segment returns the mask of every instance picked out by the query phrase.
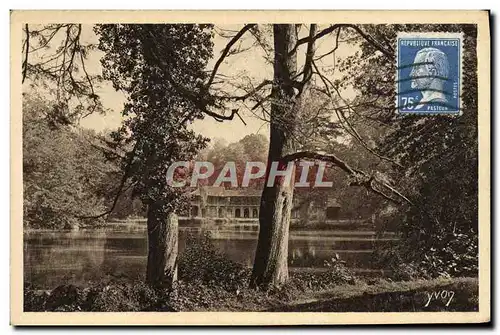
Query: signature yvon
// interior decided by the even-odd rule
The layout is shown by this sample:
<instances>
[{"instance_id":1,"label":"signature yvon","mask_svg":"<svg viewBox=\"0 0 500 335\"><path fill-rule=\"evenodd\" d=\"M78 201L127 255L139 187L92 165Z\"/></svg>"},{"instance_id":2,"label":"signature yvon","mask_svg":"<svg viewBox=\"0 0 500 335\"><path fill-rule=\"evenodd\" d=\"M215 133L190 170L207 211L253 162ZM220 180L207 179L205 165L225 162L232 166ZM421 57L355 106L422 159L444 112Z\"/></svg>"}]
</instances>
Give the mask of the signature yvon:
<instances>
[{"instance_id":1,"label":"signature yvon","mask_svg":"<svg viewBox=\"0 0 500 335\"><path fill-rule=\"evenodd\" d=\"M439 300L443 302L446 302L445 306L448 307L452 301L455 294L455 292L454 291L440 290L441 291L427 292L426 291L427 297L427 302L424 307L428 307L432 300L437 301Z\"/></svg>"}]
</instances>

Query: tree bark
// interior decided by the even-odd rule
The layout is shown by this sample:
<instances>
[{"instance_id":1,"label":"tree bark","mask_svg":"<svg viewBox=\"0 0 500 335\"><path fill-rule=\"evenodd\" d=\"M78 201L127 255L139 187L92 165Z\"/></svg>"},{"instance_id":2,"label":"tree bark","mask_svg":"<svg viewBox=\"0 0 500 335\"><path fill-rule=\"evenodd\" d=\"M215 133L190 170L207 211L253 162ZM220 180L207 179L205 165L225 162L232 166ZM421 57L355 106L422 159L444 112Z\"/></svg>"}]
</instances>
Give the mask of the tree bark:
<instances>
[{"instance_id":1,"label":"tree bark","mask_svg":"<svg viewBox=\"0 0 500 335\"><path fill-rule=\"evenodd\" d=\"M161 287L172 288L177 278L178 237L178 216L174 213L166 214L161 203L153 203L148 206L147 220L148 236L148 258L146 276L146 282L152 286Z\"/></svg>"},{"instance_id":2,"label":"tree bark","mask_svg":"<svg viewBox=\"0 0 500 335\"><path fill-rule=\"evenodd\" d=\"M282 157L294 152L293 132L296 125L296 119L294 79L297 69L296 52L291 52L297 42L297 33L295 25L274 25L274 80L272 92L270 132L270 139L266 182L261 199L259 220L260 230L250 286L265 288L284 284L288 278L288 241L293 195L293 188L294 174L289 185L285 185L281 182L275 182L272 187L267 186L269 175L269 170L272 162L281 161ZM286 164L280 164L281 168L286 168Z\"/></svg>"}]
</instances>

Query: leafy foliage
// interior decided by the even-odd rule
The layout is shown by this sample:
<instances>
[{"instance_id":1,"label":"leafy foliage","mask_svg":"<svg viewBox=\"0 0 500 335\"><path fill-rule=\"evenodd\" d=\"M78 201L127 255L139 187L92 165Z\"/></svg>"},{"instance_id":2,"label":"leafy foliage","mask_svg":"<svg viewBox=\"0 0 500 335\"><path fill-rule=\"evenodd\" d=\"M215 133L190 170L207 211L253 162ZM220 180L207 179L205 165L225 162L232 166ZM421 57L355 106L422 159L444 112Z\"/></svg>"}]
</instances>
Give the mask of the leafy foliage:
<instances>
[{"instance_id":1,"label":"leafy foliage","mask_svg":"<svg viewBox=\"0 0 500 335\"><path fill-rule=\"evenodd\" d=\"M212 145L199 153L196 159L210 162L214 164L214 174L205 181L208 185L213 185L227 162L235 162L238 185L241 185L247 162L266 162L269 143L268 139L263 134L251 134L244 137L237 142L228 144L222 139L215 139ZM258 188L263 186L263 178L250 181L249 186ZM224 182L223 185L227 187L232 187L231 182Z\"/></svg>"},{"instance_id":2,"label":"leafy foliage","mask_svg":"<svg viewBox=\"0 0 500 335\"><path fill-rule=\"evenodd\" d=\"M191 97L196 92L204 93L207 74L204 70L212 53L211 27L206 25L182 24L110 24L96 26L95 30L99 37L99 49L105 53L101 60L104 78L112 81L114 88L123 92L128 97L122 113L125 120L121 128L113 134L114 146L119 147L133 146L123 162L123 174L119 191L122 192L126 183L148 208L148 245L147 282L159 286L172 286L174 276L165 273L175 273L176 250L168 255L172 258L167 260L167 236L172 228L167 223L167 216L173 212L181 212L186 209L186 189L174 187L167 181L168 169L174 162L192 160L197 152L206 146L208 140L188 128L193 121L203 117L202 109L211 103ZM170 269L165 269L165 264L172 264Z\"/></svg>"},{"instance_id":3,"label":"leafy foliage","mask_svg":"<svg viewBox=\"0 0 500 335\"><path fill-rule=\"evenodd\" d=\"M185 250L180 257L179 264L179 279L182 281L198 282L203 285L207 285L213 287L220 287L224 289L233 291L246 287L250 272L247 268L238 263L232 261L228 259L215 248L211 239L210 233L207 232L200 240L193 235L189 235L186 242L187 246Z\"/></svg>"},{"instance_id":4,"label":"leafy foliage","mask_svg":"<svg viewBox=\"0 0 500 335\"><path fill-rule=\"evenodd\" d=\"M54 108L51 104L34 96L24 96L23 105L23 146L24 226L32 228L50 228L57 229L83 225L96 224L95 220L89 221L80 218L84 216L89 216L104 210L106 199L107 189L113 181L113 176L117 169L113 164L105 162L101 152L91 146L89 140L92 136L92 132L55 124L46 115Z\"/></svg>"},{"instance_id":5,"label":"leafy foliage","mask_svg":"<svg viewBox=\"0 0 500 335\"><path fill-rule=\"evenodd\" d=\"M204 117L202 113L194 102L186 97L173 83L177 83L188 90L199 91L206 76L204 69L212 53L210 26L200 25L172 24L140 25L136 24L97 25L95 31L100 36L99 49L105 53L101 61L104 78L112 81L114 88L127 94L128 100L122 113L125 120L121 128L112 135L118 147L131 143L133 147L124 163L124 179L130 179L134 187L134 194L138 195L145 204L153 202L161 203L166 213L179 208L185 201L182 189L170 187L166 182L167 168L174 161L191 160L197 152L206 145L207 139L195 134L188 126L193 120Z\"/></svg>"}]
</instances>

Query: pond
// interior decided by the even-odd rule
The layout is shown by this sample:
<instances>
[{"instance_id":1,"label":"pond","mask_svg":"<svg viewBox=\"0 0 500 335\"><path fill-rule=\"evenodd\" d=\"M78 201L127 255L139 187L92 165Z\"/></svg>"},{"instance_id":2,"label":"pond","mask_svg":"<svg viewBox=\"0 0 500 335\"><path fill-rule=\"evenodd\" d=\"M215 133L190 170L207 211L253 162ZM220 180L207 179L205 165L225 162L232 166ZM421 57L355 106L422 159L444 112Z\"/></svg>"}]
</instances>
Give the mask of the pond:
<instances>
[{"instance_id":1,"label":"pond","mask_svg":"<svg viewBox=\"0 0 500 335\"><path fill-rule=\"evenodd\" d=\"M50 289L62 284L84 285L90 281L97 281L115 278L128 278L137 279L142 278L145 271L147 256L147 235L145 227L136 227L74 231L29 231L24 233L24 280L39 288ZM336 253L350 267L359 272L381 274L380 269L373 269L373 249L377 243L391 242L395 240L392 236L375 238L374 233L369 231L292 231L289 240L289 265L292 272L313 268L319 271L323 268L325 260L330 260ZM258 232L252 229L245 230L221 229L195 229L181 226L179 234L179 250L181 254L186 247L186 236L190 233L202 236L206 230L210 230L214 245L229 258L250 267L253 263L254 254L257 243Z\"/></svg>"}]
</instances>

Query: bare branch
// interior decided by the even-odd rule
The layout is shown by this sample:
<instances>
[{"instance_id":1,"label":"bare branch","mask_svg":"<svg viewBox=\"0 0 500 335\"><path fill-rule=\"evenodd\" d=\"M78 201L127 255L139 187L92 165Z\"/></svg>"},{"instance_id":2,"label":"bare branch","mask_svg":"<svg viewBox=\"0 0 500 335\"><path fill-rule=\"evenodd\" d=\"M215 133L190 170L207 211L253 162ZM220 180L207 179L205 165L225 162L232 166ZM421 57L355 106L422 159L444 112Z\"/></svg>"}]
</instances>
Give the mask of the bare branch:
<instances>
[{"instance_id":1,"label":"bare branch","mask_svg":"<svg viewBox=\"0 0 500 335\"><path fill-rule=\"evenodd\" d=\"M263 88L268 85L271 85L273 82L270 80L265 80L258 85L245 94L240 96L233 96L227 95L221 96L213 95L214 97L222 99L240 101L244 101L254 95Z\"/></svg>"},{"instance_id":2,"label":"bare branch","mask_svg":"<svg viewBox=\"0 0 500 335\"><path fill-rule=\"evenodd\" d=\"M373 192L392 202L399 203L394 199L388 195L381 191L377 189L374 185L374 180L372 179L366 187ZM409 203L410 204L412 204L407 198L401 195L403 199Z\"/></svg>"},{"instance_id":3,"label":"bare branch","mask_svg":"<svg viewBox=\"0 0 500 335\"><path fill-rule=\"evenodd\" d=\"M251 109L253 111L262 106L262 104L270 99L271 99L272 95L270 93L269 95L259 100Z\"/></svg>"},{"instance_id":4,"label":"bare branch","mask_svg":"<svg viewBox=\"0 0 500 335\"><path fill-rule=\"evenodd\" d=\"M86 135L84 138L88 144L95 148L99 150L104 154L109 155L113 155L121 159L125 160L126 158L123 154L115 150L111 149L108 145L104 146L95 143L89 139L88 139ZM92 138L106 144L110 143L100 136L92 136Z\"/></svg>"},{"instance_id":5,"label":"bare branch","mask_svg":"<svg viewBox=\"0 0 500 335\"><path fill-rule=\"evenodd\" d=\"M118 189L116 193L111 207L106 211L100 214L91 216L77 216L77 218L84 219L97 219L111 214L116 206L120 196L122 195L125 185L125 184L130 177L130 174L132 169L132 165L138 145L138 142L136 142L128 159L127 162L124 173L122 176Z\"/></svg>"},{"instance_id":6,"label":"bare branch","mask_svg":"<svg viewBox=\"0 0 500 335\"><path fill-rule=\"evenodd\" d=\"M339 46L339 39L340 33L342 28L338 27L340 28L337 31L337 33L335 43L335 47L329 52L322 55L317 58L313 59L316 61L320 60L325 57L331 54L335 54L335 53ZM333 66L335 67L335 57L333 58L334 64Z\"/></svg>"},{"instance_id":7,"label":"bare branch","mask_svg":"<svg viewBox=\"0 0 500 335\"><path fill-rule=\"evenodd\" d=\"M29 42L30 40L29 29L28 24L25 24L26 39L25 44L25 57L22 66L22 82L23 84L25 80L27 75L28 63L29 48L30 46Z\"/></svg>"},{"instance_id":8,"label":"bare branch","mask_svg":"<svg viewBox=\"0 0 500 335\"><path fill-rule=\"evenodd\" d=\"M232 46L249 30L256 25L254 24L247 24L231 39L224 49L216 63L209 79L206 85L206 92L210 88L220 66L228 54Z\"/></svg>"},{"instance_id":9,"label":"bare branch","mask_svg":"<svg viewBox=\"0 0 500 335\"><path fill-rule=\"evenodd\" d=\"M312 37L306 37L298 40L296 45L290 52L291 55L297 50L300 45L307 43L311 40L316 40L332 32L336 29L343 27L353 29L362 37L373 46L378 50L382 52L385 56L390 57L394 56L393 52L387 50L371 36L363 31L359 26L351 24L336 24L324 29L314 36Z\"/></svg>"},{"instance_id":10,"label":"bare branch","mask_svg":"<svg viewBox=\"0 0 500 335\"><path fill-rule=\"evenodd\" d=\"M237 115L244 124L245 125L247 125L241 116L240 117L239 110L237 109L232 109L230 115L226 115L220 114L210 111L206 109L203 109L202 112L212 117L217 121L221 122L225 120L233 120L234 116Z\"/></svg>"},{"instance_id":11,"label":"bare branch","mask_svg":"<svg viewBox=\"0 0 500 335\"><path fill-rule=\"evenodd\" d=\"M94 87L101 77L88 73L86 65L86 50L91 45L81 45L81 39L83 31L82 24L50 24L42 27L26 25L26 39L23 46L23 54L25 58L23 62L23 81L30 78L35 84L40 80L47 80L54 83L55 89L51 90L51 94L55 94L55 99L64 104L68 105L73 99L80 108L72 108L76 112L67 119L76 120L103 108L99 97L95 91ZM24 54L26 46L30 55ZM83 73L79 72L83 67Z\"/></svg>"},{"instance_id":12,"label":"bare branch","mask_svg":"<svg viewBox=\"0 0 500 335\"><path fill-rule=\"evenodd\" d=\"M265 54L264 58L270 63L272 63L272 57L273 47L270 46L265 40L261 34L258 24L257 26L256 24L255 29L251 29L250 32L255 39L257 44L258 45L259 45L264 52Z\"/></svg>"},{"instance_id":13,"label":"bare branch","mask_svg":"<svg viewBox=\"0 0 500 335\"><path fill-rule=\"evenodd\" d=\"M301 159L312 159L322 161L329 162L333 164L341 169L350 175L354 176L358 175L365 176L366 174L359 170L355 169L351 167L346 163L334 155L329 153L329 155L308 151L302 151L298 152L284 156L281 160L286 163L288 162L295 161Z\"/></svg>"},{"instance_id":14,"label":"bare branch","mask_svg":"<svg viewBox=\"0 0 500 335\"><path fill-rule=\"evenodd\" d=\"M386 56L390 58L394 57L394 53L385 49L382 45L371 36L363 31L362 29L355 25L350 25L348 26L358 32L363 38L378 50L380 51Z\"/></svg>"},{"instance_id":15,"label":"bare branch","mask_svg":"<svg viewBox=\"0 0 500 335\"><path fill-rule=\"evenodd\" d=\"M295 53L300 45L307 43L309 43L311 39L316 40L332 32L336 29L344 25L341 24L336 24L324 29L317 34L311 37L311 36L306 37L298 40L295 46L290 52L290 54L291 54Z\"/></svg>"},{"instance_id":16,"label":"bare branch","mask_svg":"<svg viewBox=\"0 0 500 335\"><path fill-rule=\"evenodd\" d=\"M404 168L401 164L390 158L382 155L377 152L368 146L359 133L349 121L345 115L342 108L335 108L338 117L340 122L345 122L349 129L345 130L352 136L368 151L380 159L387 161L401 168ZM319 75L325 86L327 96L335 103L331 92L329 87L332 87L336 92L339 97L347 108L351 109L349 103L343 98L338 89L329 79L320 72L318 67L312 62L317 74Z\"/></svg>"},{"instance_id":17,"label":"bare branch","mask_svg":"<svg viewBox=\"0 0 500 335\"><path fill-rule=\"evenodd\" d=\"M68 25L58 25L58 26L54 28L52 32L49 36L45 41L45 42L38 46L38 47L31 50L30 49L30 53L33 53L37 51L47 47L54 37L59 31L61 29L67 26ZM43 31L50 28L46 28L38 31L39 34Z\"/></svg>"},{"instance_id":18,"label":"bare branch","mask_svg":"<svg viewBox=\"0 0 500 335\"><path fill-rule=\"evenodd\" d=\"M309 36L309 40L307 48L306 57L304 65L302 85L302 87L309 81L312 75L312 64L314 53L315 53L314 46L315 39L313 39L316 33L317 28L317 24L312 24L310 25Z\"/></svg>"}]
</instances>

